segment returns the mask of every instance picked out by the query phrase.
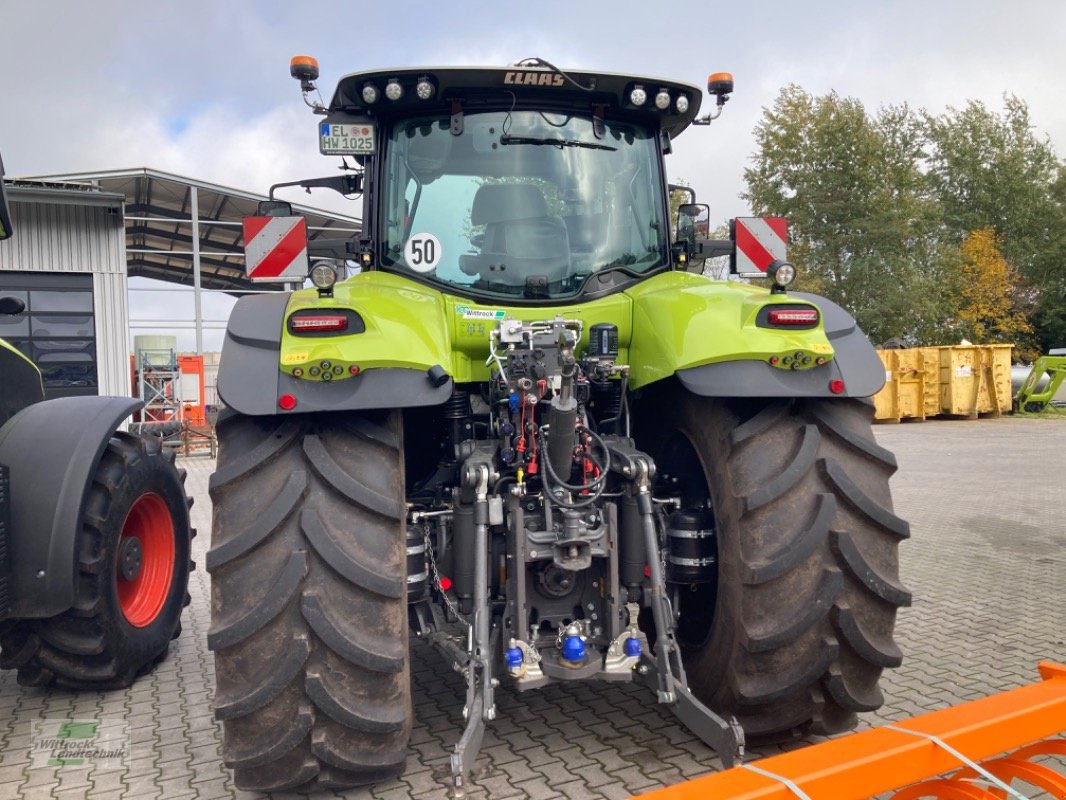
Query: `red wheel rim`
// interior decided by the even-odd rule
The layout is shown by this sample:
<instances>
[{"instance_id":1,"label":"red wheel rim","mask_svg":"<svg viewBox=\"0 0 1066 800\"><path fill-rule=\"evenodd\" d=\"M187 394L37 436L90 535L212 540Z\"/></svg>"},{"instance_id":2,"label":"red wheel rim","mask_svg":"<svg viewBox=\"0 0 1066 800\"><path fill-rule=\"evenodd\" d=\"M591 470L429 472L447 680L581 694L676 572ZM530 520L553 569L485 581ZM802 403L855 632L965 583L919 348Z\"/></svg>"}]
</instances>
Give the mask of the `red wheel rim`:
<instances>
[{"instance_id":1,"label":"red wheel rim","mask_svg":"<svg viewBox=\"0 0 1066 800\"><path fill-rule=\"evenodd\" d=\"M171 585L175 561L175 540L173 523L165 502L157 493L146 493L137 500L127 515L118 545L118 553L122 553L125 539L138 539L141 553L141 567L134 577L126 579L120 566L116 566L116 585L120 608L127 621L135 627L146 627L158 617L166 601Z\"/></svg>"}]
</instances>

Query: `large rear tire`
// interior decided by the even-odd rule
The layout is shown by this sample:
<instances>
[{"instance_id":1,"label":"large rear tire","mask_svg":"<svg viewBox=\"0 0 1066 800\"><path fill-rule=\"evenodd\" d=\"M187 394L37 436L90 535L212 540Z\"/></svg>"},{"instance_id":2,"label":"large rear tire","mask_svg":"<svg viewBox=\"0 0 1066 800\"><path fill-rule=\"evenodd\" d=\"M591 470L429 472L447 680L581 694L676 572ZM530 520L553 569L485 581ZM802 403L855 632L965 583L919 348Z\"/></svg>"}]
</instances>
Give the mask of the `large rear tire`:
<instances>
[{"instance_id":1,"label":"large rear tire","mask_svg":"<svg viewBox=\"0 0 1066 800\"><path fill-rule=\"evenodd\" d=\"M660 473L680 488L686 505L698 506L709 500L714 512L718 547L718 581L681 590L679 631L689 683L695 694L716 711L736 715L750 737L765 740L812 732L835 733L855 727L856 712L874 710L884 703L878 683L883 668L899 666L902 656L892 637L897 609L911 600L898 578L898 542L909 535L908 524L893 514L888 479L897 467L893 455L875 443L871 431L872 407L860 400L720 400L693 396L675 385L652 392L645 405L647 423L637 434L655 456Z\"/></svg>"},{"instance_id":2,"label":"large rear tire","mask_svg":"<svg viewBox=\"0 0 1066 800\"><path fill-rule=\"evenodd\" d=\"M347 787L374 783L402 773L412 723L405 579L403 460L399 414L317 414L309 417L265 418L229 414L218 421L219 455L210 490L214 506L212 547L206 562L212 578L212 623L208 644L215 653L216 681L215 712L223 724L223 759L241 789L273 791Z\"/></svg>"},{"instance_id":3,"label":"large rear tire","mask_svg":"<svg viewBox=\"0 0 1066 800\"><path fill-rule=\"evenodd\" d=\"M184 471L175 468L172 455L163 454L159 443L118 431L112 435L94 474L75 544L77 570L73 608L50 619L14 621L0 636L2 651L0 667L17 669L17 682L30 686L58 685L76 689L106 690L126 687L164 658L171 641L181 633L180 615L189 601L188 586L192 531L189 524L189 502L183 491Z\"/></svg>"}]
</instances>

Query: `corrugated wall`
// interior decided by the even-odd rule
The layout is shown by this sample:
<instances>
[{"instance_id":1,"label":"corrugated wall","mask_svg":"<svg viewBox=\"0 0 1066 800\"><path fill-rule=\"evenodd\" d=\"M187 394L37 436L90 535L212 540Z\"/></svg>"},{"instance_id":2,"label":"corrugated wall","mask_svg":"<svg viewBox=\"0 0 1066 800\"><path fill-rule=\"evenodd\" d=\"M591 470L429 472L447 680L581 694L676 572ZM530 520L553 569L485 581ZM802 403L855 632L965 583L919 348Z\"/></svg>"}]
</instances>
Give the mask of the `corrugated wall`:
<instances>
[{"instance_id":1,"label":"corrugated wall","mask_svg":"<svg viewBox=\"0 0 1066 800\"><path fill-rule=\"evenodd\" d=\"M99 394L130 396L131 392L129 369L127 278L125 264L125 237L122 214L113 202L108 206L72 203L68 198L63 202L28 201L19 199L15 188L9 197L14 235L0 244L0 270L93 273L94 306Z\"/></svg>"},{"instance_id":2,"label":"corrugated wall","mask_svg":"<svg viewBox=\"0 0 1066 800\"><path fill-rule=\"evenodd\" d=\"M96 206L22 201L12 197L11 208L14 235L0 247L0 269L43 271L125 273L124 232L122 215L109 208Z\"/></svg>"},{"instance_id":3,"label":"corrugated wall","mask_svg":"<svg viewBox=\"0 0 1066 800\"><path fill-rule=\"evenodd\" d=\"M93 276L94 308L96 319L98 374L101 395L131 396L132 390L130 372L128 329L127 277L125 271L117 273L109 272L95 272Z\"/></svg>"}]
</instances>

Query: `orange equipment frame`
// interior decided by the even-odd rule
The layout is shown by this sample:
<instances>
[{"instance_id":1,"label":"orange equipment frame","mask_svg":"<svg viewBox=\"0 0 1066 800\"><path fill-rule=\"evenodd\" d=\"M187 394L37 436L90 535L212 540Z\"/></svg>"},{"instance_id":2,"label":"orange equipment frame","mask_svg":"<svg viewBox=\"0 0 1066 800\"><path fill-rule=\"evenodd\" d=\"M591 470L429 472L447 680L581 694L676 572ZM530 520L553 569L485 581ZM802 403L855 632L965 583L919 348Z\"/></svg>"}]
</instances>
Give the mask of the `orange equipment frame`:
<instances>
[{"instance_id":1,"label":"orange equipment frame","mask_svg":"<svg viewBox=\"0 0 1066 800\"><path fill-rule=\"evenodd\" d=\"M1023 796L1006 787L1014 777L1049 791L1052 797L1066 799L1066 778L1046 766L1025 760L1035 755L1066 755L1066 740L1058 739L1029 746L1013 754L977 765L984 759L1066 731L1066 666L1043 661L1038 665L1042 681L992 696L762 760L641 795L646 800L860 800L903 787L892 800L916 800L920 798L987 800ZM910 786L962 767L956 775Z\"/></svg>"}]
</instances>

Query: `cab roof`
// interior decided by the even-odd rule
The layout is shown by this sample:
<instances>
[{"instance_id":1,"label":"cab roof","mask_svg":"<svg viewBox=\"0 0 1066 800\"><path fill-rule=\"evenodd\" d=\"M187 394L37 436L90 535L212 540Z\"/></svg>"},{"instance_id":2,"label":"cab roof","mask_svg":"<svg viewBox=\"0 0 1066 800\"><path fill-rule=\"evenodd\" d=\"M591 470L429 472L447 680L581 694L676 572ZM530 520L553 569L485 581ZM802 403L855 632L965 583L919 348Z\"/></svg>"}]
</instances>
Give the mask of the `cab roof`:
<instances>
[{"instance_id":1,"label":"cab roof","mask_svg":"<svg viewBox=\"0 0 1066 800\"><path fill-rule=\"evenodd\" d=\"M483 106L512 104L516 107L594 111L598 106L606 117L658 121L673 139L690 125L700 110L703 90L692 85L659 78L600 72L560 70L546 66L460 67L453 66L386 69L348 74L340 79L328 109L330 115L349 115L387 119L443 110L454 114L457 100L461 109L471 111ZM398 83L403 92L397 100L388 99L384 90L389 83ZM422 99L415 89L421 80L432 85L432 96ZM658 109L654 98L663 91L669 93L670 101L666 109ZM644 90L646 100L639 106L631 102L631 93L638 87ZM374 103L364 100L364 89L373 86L378 95ZM677 108L678 97L685 97L687 108L681 113Z\"/></svg>"}]
</instances>

